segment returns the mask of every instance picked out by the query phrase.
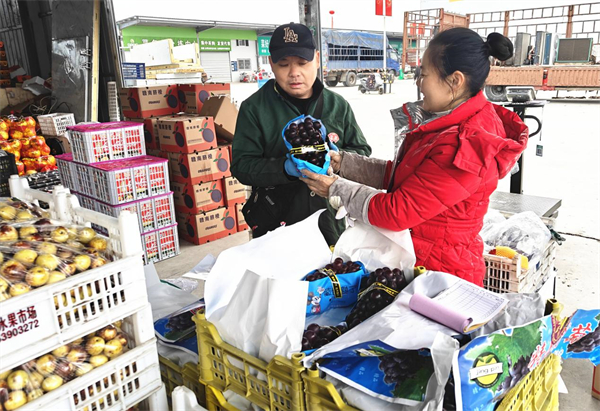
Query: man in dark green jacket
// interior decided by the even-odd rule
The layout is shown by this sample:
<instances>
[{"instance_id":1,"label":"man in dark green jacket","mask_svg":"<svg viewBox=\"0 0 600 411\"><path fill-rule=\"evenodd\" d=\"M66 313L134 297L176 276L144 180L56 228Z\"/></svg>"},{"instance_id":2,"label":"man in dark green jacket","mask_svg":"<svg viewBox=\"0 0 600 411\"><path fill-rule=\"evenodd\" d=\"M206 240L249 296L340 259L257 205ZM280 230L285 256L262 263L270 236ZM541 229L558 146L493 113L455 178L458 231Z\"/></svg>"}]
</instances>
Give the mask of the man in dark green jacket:
<instances>
[{"instance_id":1,"label":"man in dark green jacket","mask_svg":"<svg viewBox=\"0 0 600 411\"><path fill-rule=\"evenodd\" d=\"M329 245L334 245L345 228L345 220L335 220L335 213L326 200L317 196L302 182L297 179L300 175L292 161L286 158L287 150L281 135L282 130L289 121L303 114L320 118L326 128L328 137L339 149L358 153L367 156L371 154L371 148L367 143L348 103L340 96L326 89L317 77L320 59L312 34L305 25L291 23L280 26L274 31L270 44L270 64L276 76L241 104L233 144L232 174L242 183L253 187L253 198L258 187L272 187L285 197L285 210L276 223L293 224L306 218L318 210L328 208L320 217L319 226Z\"/></svg>"}]
</instances>

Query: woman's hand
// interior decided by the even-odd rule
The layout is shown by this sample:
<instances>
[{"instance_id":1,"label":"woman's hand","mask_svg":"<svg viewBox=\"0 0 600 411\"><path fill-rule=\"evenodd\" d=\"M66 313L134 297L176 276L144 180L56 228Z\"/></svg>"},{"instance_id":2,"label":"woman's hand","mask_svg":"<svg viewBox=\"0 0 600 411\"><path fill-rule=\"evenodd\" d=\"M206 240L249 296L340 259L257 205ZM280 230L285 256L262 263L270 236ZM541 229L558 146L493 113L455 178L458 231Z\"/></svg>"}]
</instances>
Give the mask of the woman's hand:
<instances>
[{"instance_id":1,"label":"woman's hand","mask_svg":"<svg viewBox=\"0 0 600 411\"><path fill-rule=\"evenodd\" d=\"M300 172L305 176L300 178L313 192L322 197L327 198L329 195L329 189L331 185L335 182L338 177L336 176L328 176L311 172L311 171L305 169Z\"/></svg>"},{"instance_id":2,"label":"woman's hand","mask_svg":"<svg viewBox=\"0 0 600 411\"><path fill-rule=\"evenodd\" d=\"M328 152L331 158L330 164L332 168L334 173L338 173L341 167L342 157L340 153L332 150Z\"/></svg>"}]
</instances>

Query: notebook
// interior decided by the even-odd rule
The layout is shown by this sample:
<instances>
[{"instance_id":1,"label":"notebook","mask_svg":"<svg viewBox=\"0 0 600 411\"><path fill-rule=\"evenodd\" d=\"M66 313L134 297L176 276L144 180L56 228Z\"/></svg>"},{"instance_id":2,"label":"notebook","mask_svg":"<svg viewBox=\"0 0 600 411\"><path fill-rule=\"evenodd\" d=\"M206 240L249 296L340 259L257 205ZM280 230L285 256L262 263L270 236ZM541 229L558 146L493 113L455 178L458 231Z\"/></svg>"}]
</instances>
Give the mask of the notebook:
<instances>
[{"instance_id":1,"label":"notebook","mask_svg":"<svg viewBox=\"0 0 600 411\"><path fill-rule=\"evenodd\" d=\"M433 298L417 293L412 296L408 306L414 311L422 315L461 333L468 334L484 325L504 309L508 301L500 295L489 291L463 280L459 281Z\"/></svg>"}]
</instances>

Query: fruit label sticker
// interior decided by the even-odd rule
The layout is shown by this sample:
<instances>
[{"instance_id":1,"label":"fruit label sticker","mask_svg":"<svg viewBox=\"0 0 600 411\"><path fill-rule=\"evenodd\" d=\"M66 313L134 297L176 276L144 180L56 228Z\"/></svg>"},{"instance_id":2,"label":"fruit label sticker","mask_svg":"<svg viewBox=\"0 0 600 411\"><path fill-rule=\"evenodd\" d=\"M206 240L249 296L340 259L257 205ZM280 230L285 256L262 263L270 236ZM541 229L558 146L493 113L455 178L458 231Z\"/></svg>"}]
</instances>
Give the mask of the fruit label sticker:
<instances>
[{"instance_id":1,"label":"fruit label sticker","mask_svg":"<svg viewBox=\"0 0 600 411\"><path fill-rule=\"evenodd\" d=\"M15 304L10 305L2 310L0 317L0 351L4 355L8 355L25 347L33 341L41 341L55 333L56 321L53 317L55 311L55 307L50 297L34 303L23 306L19 306Z\"/></svg>"},{"instance_id":2,"label":"fruit label sticker","mask_svg":"<svg viewBox=\"0 0 600 411\"><path fill-rule=\"evenodd\" d=\"M493 411L496 405L531 372L545 375L552 370L536 369L544 365L550 355L554 354L567 358L586 358L596 365L600 363L600 310L577 310L572 316L562 320L554 316L550 315L520 327L508 328L475 339L461 348L453 366L453 371L457 385L457 392L462 398L463 410L468 411ZM533 384L543 384L543 381L537 381L534 373Z\"/></svg>"},{"instance_id":3,"label":"fruit label sticker","mask_svg":"<svg viewBox=\"0 0 600 411\"><path fill-rule=\"evenodd\" d=\"M342 298L343 293L338 278L335 273L331 270L325 269L321 271L323 271L331 281L333 290L333 294L335 298Z\"/></svg>"}]
</instances>

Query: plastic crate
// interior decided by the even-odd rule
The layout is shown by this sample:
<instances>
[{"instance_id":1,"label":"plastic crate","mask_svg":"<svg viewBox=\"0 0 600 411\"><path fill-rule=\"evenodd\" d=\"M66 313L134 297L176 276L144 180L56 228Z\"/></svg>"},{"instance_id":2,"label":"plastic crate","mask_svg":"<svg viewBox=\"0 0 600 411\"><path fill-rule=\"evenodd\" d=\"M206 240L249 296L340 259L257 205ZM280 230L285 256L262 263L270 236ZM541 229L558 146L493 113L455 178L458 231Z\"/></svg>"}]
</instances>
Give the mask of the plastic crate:
<instances>
[{"instance_id":1,"label":"plastic crate","mask_svg":"<svg viewBox=\"0 0 600 411\"><path fill-rule=\"evenodd\" d=\"M155 339L135 348L82 376L77 378L53 391L46 393L38 399L27 404L18 409L23 411L38 410L82 411L103 410L109 411L126 410L144 400L162 387Z\"/></svg>"},{"instance_id":2,"label":"plastic crate","mask_svg":"<svg viewBox=\"0 0 600 411\"><path fill-rule=\"evenodd\" d=\"M173 390L178 386L184 386L193 391L199 404L204 406L206 397L204 384L199 382L199 376L197 364L191 363L187 363L182 366L176 364L165 357L159 356L161 377L167 391L167 395L170 399Z\"/></svg>"},{"instance_id":3,"label":"plastic crate","mask_svg":"<svg viewBox=\"0 0 600 411\"><path fill-rule=\"evenodd\" d=\"M10 195L9 180L10 176L17 174L17 170L14 155L3 150L0 150L0 197L7 197Z\"/></svg>"},{"instance_id":4,"label":"plastic crate","mask_svg":"<svg viewBox=\"0 0 600 411\"><path fill-rule=\"evenodd\" d=\"M484 254L484 258L486 266L486 275L484 279L484 288L497 293L520 292L534 292L542 280L547 277L554 268L557 244L552 239L548 244L540 261L536 267L531 267L527 270L522 269L521 264L520 255L516 255L513 259L496 255Z\"/></svg>"},{"instance_id":5,"label":"plastic crate","mask_svg":"<svg viewBox=\"0 0 600 411\"><path fill-rule=\"evenodd\" d=\"M62 185L74 191L80 191L76 184L75 169L75 164L72 160L72 154L65 157L70 160L63 159L61 155L55 157L56 159L58 170Z\"/></svg>"},{"instance_id":6,"label":"plastic crate","mask_svg":"<svg viewBox=\"0 0 600 411\"><path fill-rule=\"evenodd\" d=\"M68 127L74 160L85 164L101 162L142 156L146 154L145 148L144 137L143 124L134 122L111 122L105 123L79 125Z\"/></svg>"},{"instance_id":7,"label":"plastic crate","mask_svg":"<svg viewBox=\"0 0 600 411\"><path fill-rule=\"evenodd\" d=\"M116 205L168 193L169 189L168 170L167 159L149 156L143 156L128 160L112 161L91 165L72 162L72 154L64 154L56 157L60 162L61 175L70 173L72 177L64 177L73 190L111 205ZM70 163L70 168L64 163Z\"/></svg>"},{"instance_id":8,"label":"plastic crate","mask_svg":"<svg viewBox=\"0 0 600 411\"><path fill-rule=\"evenodd\" d=\"M75 121L74 114L70 113L53 113L51 114L38 116L37 119L39 123L42 135L61 136L67 134L67 127L76 125Z\"/></svg>"},{"instance_id":9,"label":"plastic crate","mask_svg":"<svg viewBox=\"0 0 600 411\"><path fill-rule=\"evenodd\" d=\"M209 400L209 393L211 388L221 392L230 390L244 397L255 405L264 410L278 411L293 410L306 410L302 377L305 367L301 364L304 354L294 354L290 360L282 356L276 356L268 363L250 355L226 343L222 340L213 324L206 320L204 314L198 313L193 317L198 337L200 382L206 384L207 399L208 409L236 409L226 407L222 405L218 408L211 407Z\"/></svg>"},{"instance_id":10,"label":"plastic crate","mask_svg":"<svg viewBox=\"0 0 600 411\"><path fill-rule=\"evenodd\" d=\"M223 393L214 388L210 386L206 386L206 409L210 411L239 411L239 409L229 403L224 397Z\"/></svg>"},{"instance_id":11,"label":"plastic crate","mask_svg":"<svg viewBox=\"0 0 600 411\"><path fill-rule=\"evenodd\" d=\"M142 235L142 242L144 249L144 258L145 264L161 261L179 255L179 241L177 229L177 224L150 232Z\"/></svg>"},{"instance_id":12,"label":"plastic crate","mask_svg":"<svg viewBox=\"0 0 600 411\"><path fill-rule=\"evenodd\" d=\"M145 199L119 205L110 205L93 199L79 193L75 193L84 207L91 209L110 216L117 217L121 211L126 210L137 214L139 223L140 232L144 234L158 229L176 224L173 197L173 192ZM101 232L106 233L101 227L95 227Z\"/></svg>"}]
</instances>

